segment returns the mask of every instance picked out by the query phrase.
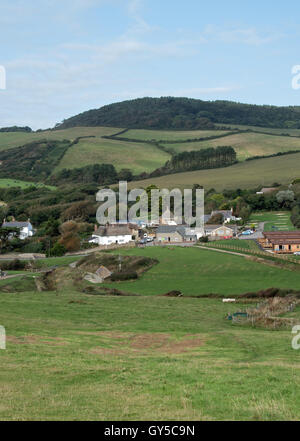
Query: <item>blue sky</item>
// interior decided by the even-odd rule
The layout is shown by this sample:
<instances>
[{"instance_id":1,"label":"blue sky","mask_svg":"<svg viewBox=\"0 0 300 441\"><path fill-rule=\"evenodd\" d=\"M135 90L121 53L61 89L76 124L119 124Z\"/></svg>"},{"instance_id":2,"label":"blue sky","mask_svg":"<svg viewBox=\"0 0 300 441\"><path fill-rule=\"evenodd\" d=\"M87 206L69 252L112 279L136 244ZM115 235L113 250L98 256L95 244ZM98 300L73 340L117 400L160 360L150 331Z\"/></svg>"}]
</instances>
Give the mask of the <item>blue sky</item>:
<instances>
[{"instance_id":1,"label":"blue sky","mask_svg":"<svg viewBox=\"0 0 300 441\"><path fill-rule=\"evenodd\" d=\"M222 0L206 1L194 0L0 0L0 33L1 41L0 64L6 68L7 84L6 90L0 90L0 126L19 125L29 125L35 129L51 127L63 119L83 111L113 102L144 96L185 96L207 100L223 99L257 104L300 105L300 91L292 88L292 67L300 64L300 30L299 25L300 3L295 1L254 0L250 1Z\"/></svg>"}]
</instances>

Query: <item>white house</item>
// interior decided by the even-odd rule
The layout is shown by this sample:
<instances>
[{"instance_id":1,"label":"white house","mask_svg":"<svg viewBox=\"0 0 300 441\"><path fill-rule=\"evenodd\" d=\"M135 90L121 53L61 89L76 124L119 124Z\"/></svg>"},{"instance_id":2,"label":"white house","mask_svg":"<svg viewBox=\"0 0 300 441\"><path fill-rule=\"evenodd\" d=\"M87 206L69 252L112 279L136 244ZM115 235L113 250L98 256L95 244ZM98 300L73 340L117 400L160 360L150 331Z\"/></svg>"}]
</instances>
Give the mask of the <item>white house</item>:
<instances>
[{"instance_id":1,"label":"white house","mask_svg":"<svg viewBox=\"0 0 300 441\"><path fill-rule=\"evenodd\" d=\"M211 212L211 217L212 217L219 214L222 215L224 224L225 223L228 223L232 221L238 221L242 219L233 215L233 210L231 207L231 210L216 210Z\"/></svg>"},{"instance_id":2,"label":"white house","mask_svg":"<svg viewBox=\"0 0 300 441\"><path fill-rule=\"evenodd\" d=\"M5 219L1 227L11 228L15 228L19 229L19 239L23 240L34 235L35 232L32 225L29 220L25 222L12 221L8 222L7 223Z\"/></svg>"},{"instance_id":3,"label":"white house","mask_svg":"<svg viewBox=\"0 0 300 441\"><path fill-rule=\"evenodd\" d=\"M119 224L111 225L101 226L95 230L90 239L89 238L89 243L94 243L100 245L123 244L128 243L132 241L132 231L128 227L126 223L125 225Z\"/></svg>"}]
</instances>

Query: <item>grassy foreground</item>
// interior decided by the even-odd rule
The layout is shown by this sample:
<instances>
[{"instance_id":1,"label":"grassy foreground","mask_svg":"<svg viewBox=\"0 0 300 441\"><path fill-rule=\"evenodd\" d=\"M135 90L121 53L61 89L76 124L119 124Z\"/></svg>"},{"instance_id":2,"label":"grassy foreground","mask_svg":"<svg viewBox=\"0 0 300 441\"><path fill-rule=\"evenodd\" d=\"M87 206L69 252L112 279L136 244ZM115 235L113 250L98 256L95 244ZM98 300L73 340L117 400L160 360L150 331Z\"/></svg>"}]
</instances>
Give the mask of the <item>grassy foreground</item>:
<instances>
[{"instance_id":1,"label":"grassy foreground","mask_svg":"<svg viewBox=\"0 0 300 441\"><path fill-rule=\"evenodd\" d=\"M300 378L299 353L291 348L291 331L270 331L233 325L224 318L234 307L217 299L204 299L149 297L110 297L90 296L71 292L43 293L1 294L0 322L7 328L7 349L0 351L0 378L1 384L0 419L19 420L84 420L152 420L209 420L221 419L272 420L299 419L300 397L297 391Z\"/></svg>"}]
</instances>

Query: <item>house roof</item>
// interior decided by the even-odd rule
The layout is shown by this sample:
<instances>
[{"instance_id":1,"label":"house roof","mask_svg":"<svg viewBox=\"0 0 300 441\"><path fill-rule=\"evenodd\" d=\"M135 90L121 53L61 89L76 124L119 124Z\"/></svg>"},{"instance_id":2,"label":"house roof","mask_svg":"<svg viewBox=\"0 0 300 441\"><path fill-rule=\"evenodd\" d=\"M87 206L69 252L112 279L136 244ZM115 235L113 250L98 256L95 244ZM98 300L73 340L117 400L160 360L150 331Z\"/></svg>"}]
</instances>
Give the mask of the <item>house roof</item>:
<instances>
[{"instance_id":1,"label":"house roof","mask_svg":"<svg viewBox=\"0 0 300 441\"><path fill-rule=\"evenodd\" d=\"M27 222L10 221L12 222L3 222L2 227L9 227L22 228L27 227L32 224L29 223L31 222L25 221Z\"/></svg>"},{"instance_id":2,"label":"house roof","mask_svg":"<svg viewBox=\"0 0 300 441\"><path fill-rule=\"evenodd\" d=\"M232 211L230 210L214 210L216 211L212 211L211 216L211 217L219 214L223 215L223 217L228 218L228 217L232 217Z\"/></svg>"},{"instance_id":3,"label":"house roof","mask_svg":"<svg viewBox=\"0 0 300 441\"><path fill-rule=\"evenodd\" d=\"M117 225L113 225L101 226L92 234L95 236L107 237L108 236L118 236L131 235L131 232L127 225L128 224L121 225L123 224L119 224Z\"/></svg>"},{"instance_id":4,"label":"house roof","mask_svg":"<svg viewBox=\"0 0 300 441\"><path fill-rule=\"evenodd\" d=\"M177 232L179 227L176 225L161 225L157 228L156 233L172 233Z\"/></svg>"}]
</instances>

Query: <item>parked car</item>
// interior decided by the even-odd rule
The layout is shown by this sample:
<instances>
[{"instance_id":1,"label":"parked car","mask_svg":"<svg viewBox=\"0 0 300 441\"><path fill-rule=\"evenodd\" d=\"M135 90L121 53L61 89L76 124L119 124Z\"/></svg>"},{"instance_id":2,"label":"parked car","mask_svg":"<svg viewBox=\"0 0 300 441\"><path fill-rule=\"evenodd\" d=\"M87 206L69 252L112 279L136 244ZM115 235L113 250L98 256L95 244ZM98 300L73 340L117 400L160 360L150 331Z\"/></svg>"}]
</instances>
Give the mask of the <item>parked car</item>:
<instances>
[{"instance_id":1,"label":"parked car","mask_svg":"<svg viewBox=\"0 0 300 441\"><path fill-rule=\"evenodd\" d=\"M148 237L146 238L147 242L151 242L155 239L152 237Z\"/></svg>"},{"instance_id":2,"label":"parked car","mask_svg":"<svg viewBox=\"0 0 300 441\"><path fill-rule=\"evenodd\" d=\"M252 230L247 230L241 233L243 235L250 235L254 233Z\"/></svg>"},{"instance_id":3,"label":"parked car","mask_svg":"<svg viewBox=\"0 0 300 441\"><path fill-rule=\"evenodd\" d=\"M296 251L298 252L294 252L294 256L295 255L299 256L300 255L300 251Z\"/></svg>"},{"instance_id":4,"label":"parked car","mask_svg":"<svg viewBox=\"0 0 300 441\"><path fill-rule=\"evenodd\" d=\"M143 245L147 243L147 239L146 238L142 238L138 243L138 244Z\"/></svg>"}]
</instances>

